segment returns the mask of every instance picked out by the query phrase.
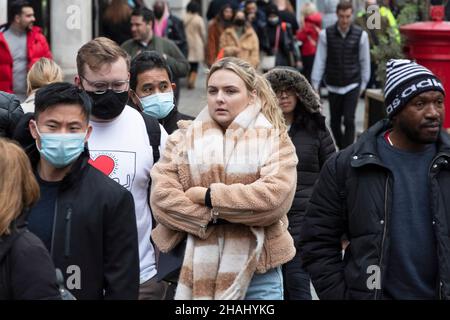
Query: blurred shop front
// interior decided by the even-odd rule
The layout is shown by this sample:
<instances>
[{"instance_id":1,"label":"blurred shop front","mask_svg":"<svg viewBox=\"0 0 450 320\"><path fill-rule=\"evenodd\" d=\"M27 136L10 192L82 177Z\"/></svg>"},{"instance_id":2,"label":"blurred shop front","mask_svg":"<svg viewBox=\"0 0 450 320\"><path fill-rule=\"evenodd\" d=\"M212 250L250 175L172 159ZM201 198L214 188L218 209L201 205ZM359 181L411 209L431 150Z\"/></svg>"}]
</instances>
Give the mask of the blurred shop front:
<instances>
[{"instance_id":1,"label":"blurred shop front","mask_svg":"<svg viewBox=\"0 0 450 320\"><path fill-rule=\"evenodd\" d=\"M66 81L72 81L73 77L76 73L76 55L80 47L93 38L102 34L101 26L102 14L109 0L29 0L35 11L36 20L35 25L41 27L50 44L54 59L63 69ZM174 14L181 17L189 0L170 0L169 2ZM8 3L15 0L0 0L0 24L7 23L7 15ZM143 0L146 6L151 7L154 0ZM209 1L202 0L202 8L206 8Z\"/></svg>"}]
</instances>

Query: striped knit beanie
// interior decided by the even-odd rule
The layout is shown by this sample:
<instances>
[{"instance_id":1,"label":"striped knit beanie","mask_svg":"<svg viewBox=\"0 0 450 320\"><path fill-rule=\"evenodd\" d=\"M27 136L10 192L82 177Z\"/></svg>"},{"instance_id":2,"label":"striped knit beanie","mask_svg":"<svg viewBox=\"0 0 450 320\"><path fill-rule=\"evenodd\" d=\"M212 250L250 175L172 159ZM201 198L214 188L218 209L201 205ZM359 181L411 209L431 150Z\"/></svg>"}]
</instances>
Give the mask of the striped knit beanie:
<instances>
[{"instance_id":1,"label":"striped knit beanie","mask_svg":"<svg viewBox=\"0 0 450 320\"><path fill-rule=\"evenodd\" d=\"M439 91L445 94L444 88L440 80L428 69L421 65L420 65L413 61L404 59L390 59L386 65L386 82L384 91L386 111L389 118L390 118L397 113L413 98L423 92L430 91Z\"/></svg>"}]
</instances>

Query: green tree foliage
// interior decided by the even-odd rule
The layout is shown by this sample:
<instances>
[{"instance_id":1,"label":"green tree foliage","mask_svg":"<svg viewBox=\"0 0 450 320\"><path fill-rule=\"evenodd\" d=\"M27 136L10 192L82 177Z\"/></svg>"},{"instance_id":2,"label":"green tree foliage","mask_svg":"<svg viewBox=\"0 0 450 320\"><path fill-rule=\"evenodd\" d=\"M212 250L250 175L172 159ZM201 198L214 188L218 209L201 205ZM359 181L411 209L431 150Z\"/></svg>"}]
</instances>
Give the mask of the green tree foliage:
<instances>
[{"instance_id":1,"label":"green tree foliage","mask_svg":"<svg viewBox=\"0 0 450 320\"><path fill-rule=\"evenodd\" d=\"M371 51L377 65L376 75L377 79L381 84L383 89L385 83L386 63L389 59L397 59L406 58L403 52L404 40L402 36L400 43L395 39L395 34L390 28L387 35L381 37L378 45L374 47ZM403 2L399 15L397 17L397 23L399 27L403 25L425 20L428 20L428 15L429 1L419 0L409 0Z\"/></svg>"}]
</instances>

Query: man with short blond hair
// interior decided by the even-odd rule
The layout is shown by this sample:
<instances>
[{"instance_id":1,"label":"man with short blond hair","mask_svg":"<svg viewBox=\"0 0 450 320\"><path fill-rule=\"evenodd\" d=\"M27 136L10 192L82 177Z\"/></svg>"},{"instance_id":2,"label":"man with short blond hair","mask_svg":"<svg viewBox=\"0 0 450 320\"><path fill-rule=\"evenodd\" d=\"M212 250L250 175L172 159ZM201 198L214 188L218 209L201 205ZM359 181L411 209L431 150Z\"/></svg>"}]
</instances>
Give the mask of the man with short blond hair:
<instances>
[{"instance_id":1,"label":"man with short blond hair","mask_svg":"<svg viewBox=\"0 0 450 320\"><path fill-rule=\"evenodd\" d=\"M150 171L155 161L155 151L161 153L164 148L167 134L163 127L157 123L157 120L147 115L141 115L138 111L127 105L128 99L130 72L129 74L129 55L113 41L106 38L96 38L81 47L77 56L77 62L78 74L75 78L75 83L89 94L93 102L91 123L93 130L89 144L92 165L126 188L133 194L138 234L140 266L140 299L163 299L166 292L166 285L155 281L156 271L155 249L150 241L152 226L152 216L148 200L149 196ZM155 123L159 131L159 146L154 147L150 140L147 125L148 121Z\"/></svg>"}]
</instances>

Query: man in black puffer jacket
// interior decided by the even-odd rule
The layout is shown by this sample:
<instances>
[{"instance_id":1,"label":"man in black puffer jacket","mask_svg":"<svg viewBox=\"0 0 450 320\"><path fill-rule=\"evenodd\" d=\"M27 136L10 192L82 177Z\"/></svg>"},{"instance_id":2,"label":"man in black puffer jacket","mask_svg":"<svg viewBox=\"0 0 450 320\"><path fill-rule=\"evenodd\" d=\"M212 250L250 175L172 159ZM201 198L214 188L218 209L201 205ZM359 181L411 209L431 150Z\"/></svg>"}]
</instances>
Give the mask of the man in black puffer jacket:
<instances>
[{"instance_id":1,"label":"man in black puffer jacket","mask_svg":"<svg viewBox=\"0 0 450 320\"><path fill-rule=\"evenodd\" d=\"M296 256L289 262L283 266L285 289L285 299L290 300L311 300L309 275L301 268L301 261L299 249L300 229L314 185L318 178L321 169L326 160L335 153L335 147L329 131L325 125L325 119L320 112L320 100L306 79L296 69L287 67L278 67L265 74L278 98L279 103L289 127L289 134L294 145L299 162L297 166L297 187L293 204L288 214L289 222L288 229L293 238L297 251Z\"/></svg>"},{"instance_id":2,"label":"man in black puffer jacket","mask_svg":"<svg viewBox=\"0 0 450 320\"><path fill-rule=\"evenodd\" d=\"M0 137L6 137L11 138L12 134L13 136L14 129L19 120L23 116L23 111L20 105L20 101L15 97L15 95L0 91Z\"/></svg>"},{"instance_id":3,"label":"man in black puffer jacket","mask_svg":"<svg viewBox=\"0 0 450 320\"><path fill-rule=\"evenodd\" d=\"M302 228L301 237L301 254L305 267L310 274L320 299L450 299L450 196L450 137L441 128L444 118L444 89L440 81L426 68L408 60L390 60L387 65L387 79L385 89L385 102L389 119L380 121L363 134L355 144L345 149L326 162L312 196ZM342 259L341 239L345 233L349 242Z\"/></svg>"},{"instance_id":4,"label":"man in black puffer jacket","mask_svg":"<svg viewBox=\"0 0 450 320\"><path fill-rule=\"evenodd\" d=\"M35 103L36 109L34 115L30 113L24 116L16 128L15 139L21 143L31 160L40 189L41 197L28 215L28 229L40 238L49 251L56 268L62 271L67 289L79 300L118 300L138 299L139 277L139 256L134 202L131 193L119 184L89 164L89 154L86 143L92 131L89 121L91 101L87 94L72 84L64 83L53 83L37 91Z\"/></svg>"}]
</instances>

